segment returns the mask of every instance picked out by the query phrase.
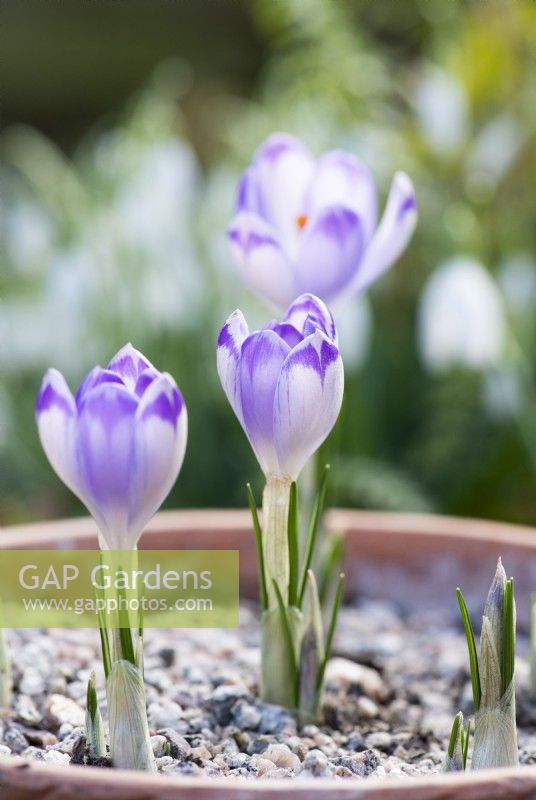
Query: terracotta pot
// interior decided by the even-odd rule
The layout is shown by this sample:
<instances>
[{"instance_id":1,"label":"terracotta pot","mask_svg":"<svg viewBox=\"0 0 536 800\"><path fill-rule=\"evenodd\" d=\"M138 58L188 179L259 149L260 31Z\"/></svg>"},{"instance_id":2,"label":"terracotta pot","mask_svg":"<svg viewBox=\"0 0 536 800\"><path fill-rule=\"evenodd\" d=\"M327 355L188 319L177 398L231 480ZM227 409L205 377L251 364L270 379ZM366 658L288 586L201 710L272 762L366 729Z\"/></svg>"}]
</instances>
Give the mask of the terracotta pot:
<instances>
[{"instance_id":1,"label":"terracotta pot","mask_svg":"<svg viewBox=\"0 0 536 800\"><path fill-rule=\"evenodd\" d=\"M536 530L504 524L427 515L388 514L339 510L330 512L328 526L346 533L347 594L395 600L408 610L424 607L455 608L454 586L462 585L469 605L480 609L498 557L502 555L508 574L515 575L519 623L528 622L529 595L536 587ZM283 800L289 797L298 800L536 800L536 767L528 767L432 776L398 782L372 779L335 782L329 779L251 781L157 776L88 767L57 768L14 758L0 759L0 800L75 800L82 796L87 800ZM156 516L142 539L141 546L155 548L227 548L240 550L241 591L244 596L256 597L256 559L249 515L246 511L166 511ZM0 537L1 548L94 548L97 544L94 523L86 518L6 528Z\"/></svg>"}]
</instances>

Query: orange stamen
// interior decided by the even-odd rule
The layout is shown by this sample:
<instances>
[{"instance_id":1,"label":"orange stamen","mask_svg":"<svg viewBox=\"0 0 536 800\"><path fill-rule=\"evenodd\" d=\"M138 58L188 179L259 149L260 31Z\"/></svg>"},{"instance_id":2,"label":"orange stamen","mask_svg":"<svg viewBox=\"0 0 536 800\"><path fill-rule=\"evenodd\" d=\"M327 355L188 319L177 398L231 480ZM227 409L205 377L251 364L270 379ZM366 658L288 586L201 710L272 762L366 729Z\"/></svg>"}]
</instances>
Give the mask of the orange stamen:
<instances>
[{"instance_id":1,"label":"orange stamen","mask_svg":"<svg viewBox=\"0 0 536 800\"><path fill-rule=\"evenodd\" d=\"M306 224L309 217L305 214L300 214L302 215L298 215L296 219L296 223L299 229L302 230Z\"/></svg>"}]
</instances>

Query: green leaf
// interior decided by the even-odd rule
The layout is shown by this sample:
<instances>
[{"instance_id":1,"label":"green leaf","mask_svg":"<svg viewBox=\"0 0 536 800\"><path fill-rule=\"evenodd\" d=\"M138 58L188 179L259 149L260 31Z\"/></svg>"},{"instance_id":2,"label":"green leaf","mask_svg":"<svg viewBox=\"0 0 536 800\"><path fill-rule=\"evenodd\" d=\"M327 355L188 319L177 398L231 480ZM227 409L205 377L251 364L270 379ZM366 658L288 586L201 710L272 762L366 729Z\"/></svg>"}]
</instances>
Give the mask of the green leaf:
<instances>
[{"instance_id":1,"label":"green leaf","mask_svg":"<svg viewBox=\"0 0 536 800\"><path fill-rule=\"evenodd\" d=\"M98 705L95 672L92 671L88 680L86 710L85 721L85 733L90 755L92 758L97 759L106 756L106 747L102 719Z\"/></svg>"},{"instance_id":2,"label":"green leaf","mask_svg":"<svg viewBox=\"0 0 536 800\"><path fill-rule=\"evenodd\" d=\"M307 577L307 573L311 565L315 547L319 521L324 505L327 484L327 480L330 468L328 463L324 468L320 481L317 497L314 505L309 527L305 550L305 554L298 596L298 608L302 608L306 585Z\"/></svg>"},{"instance_id":3,"label":"green leaf","mask_svg":"<svg viewBox=\"0 0 536 800\"><path fill-rule=\"evenodd\" d=\"M454 718L453 722L447 751L450 758L453 758L456 747L460 733L460 726L462 726L462 731L461 735L463 744L463 716L462 712L458 712Z\"/></svg>"},{"instance_id":4,"label":"green leaf","mask_svg":"<svg viewBox=\"0 0 536 800\"><path fill-rule=\"evenodd\" d=\"M342 604L344 587L344 574L341 573L339 578L326 639L325 646L324 658L319 671L318 682L318 690L321 689L324 679L325 671L331 652L336 626L339 611Z\"/></svg>"},{"instance_id":5,"label":"green leaf","mask_svg":"<svg viewBox=\"0 0 536 800\"><path fill-rule=\"evenodd\" d=\"M471 720L469 719L467 723L467 726L463 734L462 745L462 754L464 770L466 768L469 744L470 735L471 731Z\"/></svg>"},{"instance_id":6,"label":"green leaf","mask_svg":"<svg viewBox=\"0 0 536 800\"><path fill-rule=\"evenodd\" d=\"M286 644L288 649L288 656L291 669L293 684L293 695L295 705L298 706L299 700L299 671L294 646L294 639L288 613L280 589L275 580L272 580L273 585L279 610L281 616Z\"/></svg>"},{"instance_id":7,"label":"green leaf","mask_svg":"<svg viewBox=\"0 0 536 800\"><path fill-rule=\"evenodd\" d=\"M251 485L248 483L246 486L250 511L252 516L256 545L258 565L260 590L260 598L262 610L266 610L268 606L268 596L266 584L266 578L264 562L264 557L262 539L262 530L259 522L257 508Z\"/></svg>"},{"instance_id":8,"label":"green leaf","mask_svg":"<svg viewBox=\"0 0 536 800\"><path fill-rule=\"evenodd\" d=\"M320 561L319 568L320 575L317 575L320 603L323 608L325 607L331 594L335 573L340 573L344 550L344 535L330 530L327 551L322 557Z\"/></svg>"},{"instance_id":9,"label":"green leaf","mask_svg":"<svg viewBox=\"0 0 536 800\"><path fill-rule=\"evenodd\" d=\"M503 623L501 678L501 692L503 695L513 678L515 665L515 611L514 588L514 580L511 578L506 581L504 592Z\"/></svg>"},{"instance_id":10,"label":"green leaf","mask_svg":"<svg viewBox=\"0 0 536 800\"><path fill-rule=\"evenodd\" d=\"M475 712L479 710L481 699L481 687L478 660L478 656L476 647L474 633L463 595L459 586L456 590L456 592L461 614L466 636L469 656L473 698Z\"/></svg>"},{"instance_id":11,"label":"green leaf","mask_svg":"<svg viewBox=\"0 0 536 800\"><path fill-rule=\"evenodd\" d=\"M291 483L289 499L288 525L287 527L289 559L289 578L288 601L290 606L297 606L298 592L299 556L299 527L298 498L297 485L295 481Z\"/></svg>"}]
</instances>

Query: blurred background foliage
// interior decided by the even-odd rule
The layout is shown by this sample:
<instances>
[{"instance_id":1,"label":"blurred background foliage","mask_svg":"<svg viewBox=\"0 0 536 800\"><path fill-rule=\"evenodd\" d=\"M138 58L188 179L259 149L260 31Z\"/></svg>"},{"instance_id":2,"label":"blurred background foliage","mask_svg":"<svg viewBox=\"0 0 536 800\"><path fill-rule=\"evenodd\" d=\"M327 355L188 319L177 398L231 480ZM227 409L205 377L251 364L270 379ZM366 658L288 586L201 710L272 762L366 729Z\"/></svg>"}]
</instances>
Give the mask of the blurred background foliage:
<instances>
[{"instance_id":1,"label":"blurred background foliage","mask_svg":"<svg viewBox=\"0 0 536 800\"><path fill-rule=\"evenodd\" d=\"M3 197L0 295L0 524L81 512L81 506L60 483L42 454L32 416L40 376L50 364L63 371L73 389L94 363L104 364L127 339L176 377L190 408L190 448L168 506L244 506L244 483L260 474L245 438L223 396L216 373L214 342L224 318L238 305L258 325L272 314L237 281L226 247L225 230L231 215L237 178L261 140L274 129L301 135L315 152L342 146L369 162L384 199L393 171L404 168L416 185L420 214L417 232L400 263L339 319L348 380L344 413L323 453L334 464L330 502L391 510L423 510L536 523L536 147L536 5L530 0L450 0L203 0L110 2L3 0L0 45L3 54L2 101L5 126L0 142Z\"/></svg>"}]
</instances>

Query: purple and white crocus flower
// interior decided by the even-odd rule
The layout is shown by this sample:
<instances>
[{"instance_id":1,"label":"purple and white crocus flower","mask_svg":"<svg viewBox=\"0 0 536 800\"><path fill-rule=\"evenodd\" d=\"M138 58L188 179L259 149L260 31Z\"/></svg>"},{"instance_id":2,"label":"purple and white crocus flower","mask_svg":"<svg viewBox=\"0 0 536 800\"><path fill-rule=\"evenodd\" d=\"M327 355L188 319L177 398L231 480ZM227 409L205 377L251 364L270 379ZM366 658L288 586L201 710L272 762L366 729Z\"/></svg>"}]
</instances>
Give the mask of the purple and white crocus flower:
<instances>
[{"instance_id":1,"label":"purple and white crocus flower","mask_svg":"<svg viewBox=\"0 0 536 800\"><path fill-rule=\"evenodd\" d=\"M342 402L344 378L342 361L337 344L337 335L333 317L322 301L310 294L303 294L291 304L282 322L272 321L261 330L250 333L242 312L235 310L219 333L217 352L218 373L226 395L249 440L266 477L291 481L296 479L305 463L325 439L336 421Z\"/></svg>"},{"instance_id":2,"label":"purple and white crocus flower","mask_svg":"<svg viewBox=\"0 0 536 800\"><path fill-rule=\"evenodd\" d=\"M176 480L184 458L187 436L187 412L182 396L173 378L165 372L160 372L139 352L128 343L114 357L105 369L98 366L91 370L74 397L61 373L55 369L49 369L43 380L36 402L36 417L41 442L49 461L61 479L82 501L96 521L101 537L101 545L110 549L134 549L144 528L166 497Z\"/></svg>"},{"instance_id":3,"label":"purple and white crocus flower","mask_svg":"<svg viewBox=\"0 0 536 800\"><path fill-rule=\"evenodd\" d=\"M254 291L279 308L284 308L298 295L309 291L321 298L333 309L338 309L354 296L363 292L397 260L407 246L416 225L417 214L415 193L410 179L404 172L397 172L393 179L384 213L378 224L377 197L374 179L366 165L354 156L341 150L326 152L317 160L299 139L285 133L274 133L264 142L243 175L238 191L235 214L228 231L231 253L244 280Z\"/></svg>"}]
</instances>

